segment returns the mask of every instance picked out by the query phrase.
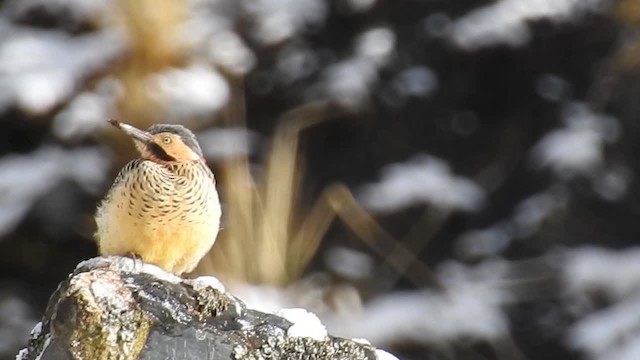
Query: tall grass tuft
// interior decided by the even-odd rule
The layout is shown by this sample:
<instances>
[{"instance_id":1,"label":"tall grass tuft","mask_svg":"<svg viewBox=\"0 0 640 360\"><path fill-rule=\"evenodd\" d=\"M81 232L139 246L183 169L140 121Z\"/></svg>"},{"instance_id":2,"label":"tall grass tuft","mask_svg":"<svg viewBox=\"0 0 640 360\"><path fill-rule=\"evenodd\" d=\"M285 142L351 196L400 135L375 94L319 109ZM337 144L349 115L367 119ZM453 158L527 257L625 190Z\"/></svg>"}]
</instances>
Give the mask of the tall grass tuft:
<instances>
[{"instance_id":1,"label":"tall grass tuft","mask_svg":"<svg viewBox=\"0 0 640 360\"><path fill-rule=\"evenodd\" d=\"M120 116L136 125L144 128L152 124L162 109L161 105L151 99L147 87L148 76L162 71L170 67L178 65L184 60L185 49L181 37L183 24L186 18L188 2L177 0L120 0L117 2L120 24L128 39L128 52L120 61L117 72L117 76L122 84L125 95L119 105Z\"/></svg>"},{"instance_id":2,"label":"tall grass tuft","mask_svg":"<svg viewBox=\"0 0 640 360\"><path fill-rule=\"evenodd\" d=\"M334 213L325 201L319 201L306 212L300 202L300 189L303 170L302 162L298 156L298 138L300 131L329 118L328 107L323 103L309 103L285 114L275 132L270 150L264 162L260 179L256 179L251 172L248 157L234 158L224 162L218 175L224 187L220 187L221 195L225 202L223 228L214 247L198 268L199 273L214 273L228 281L239 280L247 282L282 286L298 278L311 260L334 217Z\"/></svg>"},{"instance_id":3,"label":"tall grass tuft","mask_svg":"<svg viewBox=\"0 0 640 360\"><path fill-rule=\"evenodd\" d=\"M230 283L234 281L284 286L300 278L319 248L321 242L333 221L338 217L358 237L364 241L400 276L404 276L417 287L430 286L440 287L439 282L428 267L416 258L418 247L413 245L408 248L383 229L371 215L361 207L348 188L340 183L328 186L310 208L305 208L300 199L303 165L298 156L298 140L301 131L338 115L340 111L326 102L315 102L303 105L287 113L282 117L273 137L271 148L264 161L260 176L253 176L249 159L245 157L233 158L222 163L217 175L223 185L218 188L225 203L223 211L223 227L213 248L195 271L200 274L213 273ZM244 114L242 91L237 91L230 107L235 114Z\"/></svg>"}]
</instances>

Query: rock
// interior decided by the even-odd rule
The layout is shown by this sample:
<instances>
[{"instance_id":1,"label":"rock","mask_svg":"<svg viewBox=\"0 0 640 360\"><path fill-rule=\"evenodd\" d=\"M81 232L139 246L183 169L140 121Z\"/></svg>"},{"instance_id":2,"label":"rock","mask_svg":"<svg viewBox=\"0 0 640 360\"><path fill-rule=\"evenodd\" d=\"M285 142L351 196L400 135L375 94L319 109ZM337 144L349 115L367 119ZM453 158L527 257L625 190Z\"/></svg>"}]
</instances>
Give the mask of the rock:
<instances>
[{"instance_id":1,"label":"rock","mask_svg":"<svg viewBox=\"0 0 640 360\"><path fill-rule=\"evenodd\" d=\"M378 359L377 350L365 342L328 336L316 316L305 311L281 311L284 317L248 309L244 303L227 292L219 281L212 277L184 279L165 272L154 266L122 257L99 257L80 263L66 281L62 282L50 300L41 323L32 331L27 347L18 354L17 359L65 360L70 359L327 359ZM387 354L380 352L380 358L384 358Z\"/></svg>"}]
</instances>

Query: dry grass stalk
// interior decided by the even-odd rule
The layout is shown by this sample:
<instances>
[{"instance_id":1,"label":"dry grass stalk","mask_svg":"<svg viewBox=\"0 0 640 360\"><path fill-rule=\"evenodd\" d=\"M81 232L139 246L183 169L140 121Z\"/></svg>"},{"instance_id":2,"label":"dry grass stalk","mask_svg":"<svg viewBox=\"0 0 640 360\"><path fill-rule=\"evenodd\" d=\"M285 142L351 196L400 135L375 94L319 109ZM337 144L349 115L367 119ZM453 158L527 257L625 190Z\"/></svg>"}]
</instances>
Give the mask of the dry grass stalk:
<instances>
[{"instance_id":1,"label":"dry grass stalk","mask_svg":"<svg viewBox=\"0 0 640 360\"><path fill-rule=\"evenodd\" d=\"M120 16L116 17L121 20L121 25L128 37L128 52L121 60L117 74L122 83L125 95L119 106L120 116L136 125L144 128L152 124L161 106L150 98L147 89L148 76L162 71L181 62L185 52L184 46L180 38L183 24L185 20L188 5L186 1L166 0L119 0L117 5Z\"/></svg>"},{"instance_id":2,"label":"dry grass stalk","mask_svg":"<svg viewBox=\"0 0 640 360\"><path fill-rule=\"evenodd\" d=\"M383 229L371 215L360 206L350 191L344 185L338 184L327 187L311 209L305 212L300 205L300 188L302 176L302 167L298 155L298 139L300 131L334 116L336 112L325 103L310 103L287 113L275 133L271 150L265 163L262 182L258 183L251 174L249 161L246 157L233 159L223 164L222 183L227 185L221 190L226 203L225 212L225 227L221 232L215 246L199 267L198 273L214 273L228 281L242 281L280 286L285 285L300 277L315 254L331 223L338 217L359 237L377 252L399 274L403 274L418 287L440 285L430 269L416 258L416 253L399 242Z\"/></svg>"},{"instance_id":3,"label":"dry grass stalk","mask_svg":"<svg viewBox=\"0 0 640 360\"><path fill-rule=\"evenodd\" d=\"M300 185L302 177L302 167L298 157L298 138L300 131L327 119L330 114L325 103L309 103L285 114L275 134L270 152L265 163L262 182L254 181L248 158L234 158L222 164L221 183L226 184L221 190L226 203L224 227L214 248L199 268L199 273L212 272L230 281L234 279L256 283L284 285L299 277L315 253L334 216L325 202L320 201L303 216L300 204Z\"/></svg>"}]
</instances>

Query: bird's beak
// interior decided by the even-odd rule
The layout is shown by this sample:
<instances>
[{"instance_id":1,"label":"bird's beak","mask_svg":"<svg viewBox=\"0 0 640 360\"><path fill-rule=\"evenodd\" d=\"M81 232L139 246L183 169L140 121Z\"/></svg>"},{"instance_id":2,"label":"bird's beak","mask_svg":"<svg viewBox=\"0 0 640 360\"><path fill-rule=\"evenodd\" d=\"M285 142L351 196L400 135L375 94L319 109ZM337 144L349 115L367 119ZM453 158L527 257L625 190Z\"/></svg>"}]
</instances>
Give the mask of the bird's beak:
<instances>
[{"instance_id":1,"label":"bird's beak","mask_svg":"<svg viewBox=\"0 0 640 360\"><path fill-rule=\"evenodd\" d=\"M110 119L109 122L114 126L120 129L125 133L135 140L136 140L144 144L148 144L153 142L153 136L149 133L127 124L119 122L118 120Z\"/></svg>"}]
</instances>

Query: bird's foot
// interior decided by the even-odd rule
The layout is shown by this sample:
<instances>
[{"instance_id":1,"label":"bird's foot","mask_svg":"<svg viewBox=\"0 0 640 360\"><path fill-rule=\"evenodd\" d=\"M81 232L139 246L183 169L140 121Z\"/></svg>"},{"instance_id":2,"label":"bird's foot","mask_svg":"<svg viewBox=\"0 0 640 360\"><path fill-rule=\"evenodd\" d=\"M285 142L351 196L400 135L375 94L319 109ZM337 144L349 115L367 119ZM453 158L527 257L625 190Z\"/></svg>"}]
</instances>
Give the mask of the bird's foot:
<instances>
[{"instance_id":1,"label":"bird's foot","mask_svg":"<svg viewBox=\"0 0 640 360\"><path fill-rule=\"evenodd\" d=\"M144 262L142 259L142 257L137 254L133 252L130 252L125 255L125 256L132 259L133 263L133 271L136 272L140 269L137 268L137 264L138 262L142 263L140 264L141 268Z\"/></svg>"}]
</instances>

